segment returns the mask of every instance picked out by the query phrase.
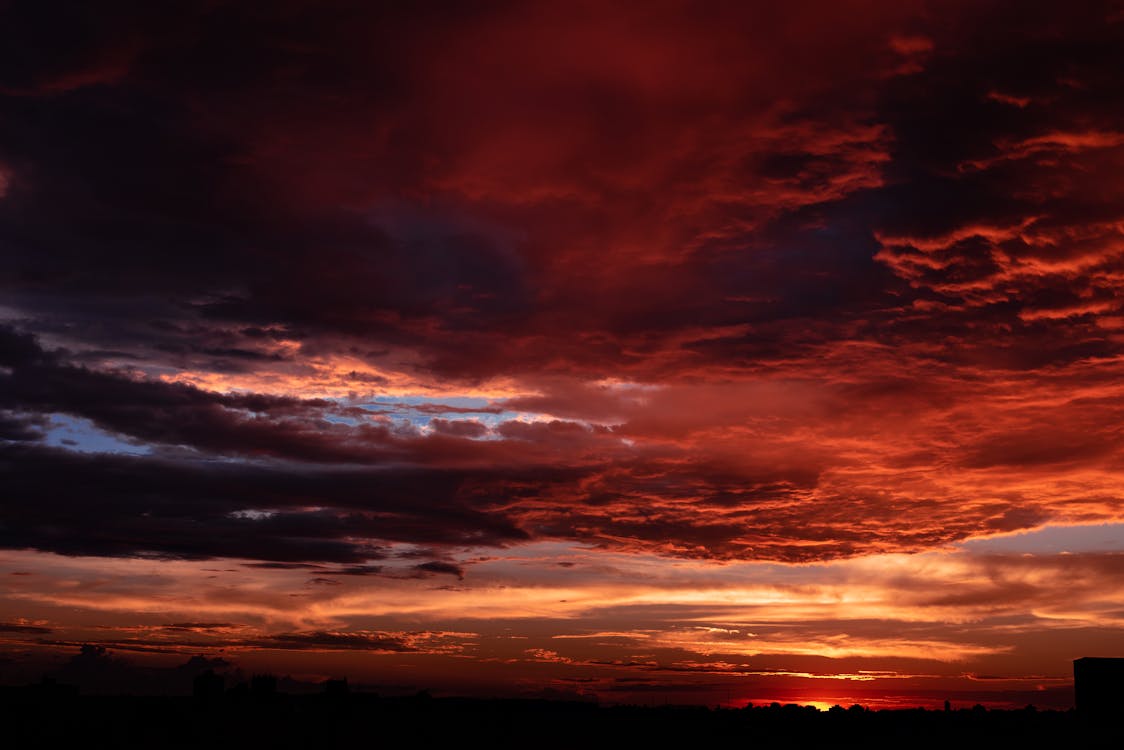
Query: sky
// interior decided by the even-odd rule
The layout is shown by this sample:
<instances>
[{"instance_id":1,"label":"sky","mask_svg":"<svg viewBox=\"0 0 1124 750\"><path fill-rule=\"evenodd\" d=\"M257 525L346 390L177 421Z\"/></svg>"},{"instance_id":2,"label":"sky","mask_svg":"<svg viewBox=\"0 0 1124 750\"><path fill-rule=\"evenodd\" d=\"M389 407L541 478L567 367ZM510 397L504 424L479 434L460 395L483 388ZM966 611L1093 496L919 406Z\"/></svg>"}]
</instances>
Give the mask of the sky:
<instances>
[{"instance_id":1,"label":"sky","mask_svg":"<svg viewBox=\"0 0 1124 750\"><path fill-rule=\"evenodd\" d=\"M1098 2L490 2L3 3L0 30L0 683L20 684L50 673L89 692L189 690L191 675L212 667L233 681L268 671L295 688L339 676L376 691L738 706L773 701L816 705L1070 707L1073 658L1124 654L1124 77L1124 5Z\"/></svg>"}]
</instances>

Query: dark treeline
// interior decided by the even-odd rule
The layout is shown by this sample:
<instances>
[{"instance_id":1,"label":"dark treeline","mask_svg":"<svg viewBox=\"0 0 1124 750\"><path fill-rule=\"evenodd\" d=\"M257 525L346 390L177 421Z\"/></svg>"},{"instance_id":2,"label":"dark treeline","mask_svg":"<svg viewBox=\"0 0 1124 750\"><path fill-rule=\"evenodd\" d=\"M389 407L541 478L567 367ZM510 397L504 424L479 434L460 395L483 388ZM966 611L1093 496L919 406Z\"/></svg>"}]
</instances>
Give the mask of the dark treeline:
<instances>
[{"instance_id":1,"label":"dark treeline","mask_svg":"<svg viewBox=\"0 0 1124 750\"><path fill-rule=\"evenodd\" d=\"M1094 723L1072 711L958 709L954 711L837 709L823 712L807 707L774 704L741 708L602 706L591 703L541 700L434 698L424 693L410 697L382 697L369 693L349 692L337 682L322 694L297 696L251 689L191 697L83 696L56 684L0 691L0 720L6 747L127 748L375 748L405 743L414 748L470 743L490 747L762 747L889 748L943 745L953 750L995 743L994 747L1017 748L1101 746L1121 731L1111 720Z\"/></svg>"}]
</instances>

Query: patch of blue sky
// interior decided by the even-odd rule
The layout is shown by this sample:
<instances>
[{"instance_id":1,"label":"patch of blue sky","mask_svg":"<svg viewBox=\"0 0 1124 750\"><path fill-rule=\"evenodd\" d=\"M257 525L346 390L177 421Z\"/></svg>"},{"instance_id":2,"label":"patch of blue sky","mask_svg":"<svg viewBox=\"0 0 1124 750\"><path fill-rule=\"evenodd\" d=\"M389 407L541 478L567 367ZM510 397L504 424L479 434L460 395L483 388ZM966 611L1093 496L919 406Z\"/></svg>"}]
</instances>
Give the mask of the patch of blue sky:
<instances>
[{"instance_id":1,"label":"patch of blue sky","mask_svg":"<svg viewBox=\"0 0 1124 750\"><path fill-rule=\"evenodd\" d=\"M969 540L960 545L964 550L975 553L994 554L1031 554L1042 555L1067 553L1124 552L1124 523L1064 526L1050 525L1032 531L993 537Z\"/></svg>"},{"instance_id":2,"label":"patch of blue sky","mask_svg":"<svg viewBox=\"0 0 1124 750\"><path fill-rule=\"evenodd\" d=\"M491 406L492 402L488 399L479 397L468 397L446 396L435 397L419 396L389 396L385 397L376 397L358 405L363 408L403 405L426 407L436 405L444 405L460 409L486 408Z\"/></svg>"},{"instance_id":3,"label":"patch of blue sky","mask_svg":"<svg viewBox=\"0 0 1124 750\"><path fill-rule=\"evenodd\" d=\"M426 429L434 419L476 421L492 428L506 421L535 419L539 415L521 411L495 410L502 402L497 403L485 398L473 397L455 397L398 396L394 397L378 397L353 405L376 414L400 420L418 429ZM348 418L336 416L329 421L352 424L344 420ZM449 407L448 412L440 407Z\"/></svg>"},{"instance_id":4,"label":"patch of blue sky","mask_svg":"<svg viewBox=\"0 0 1124 750\"><path fill-rule=\"evenodd\" d=\"M45 443L51 446L86 453L112 453L134 455L146 455L151 453L151 447L130 443L100 429L88 420L61 414L52 414L46 430Z\"/></svg>"},{"instance_id":5,"label":"patch of blue sky","mask_svg":"<svg viewBox=\"0 0 1124 750\"><path fill-rule=\"evenodd\" d=\"M341 424L349 426L358 426L361 422L361 420L354 417L339 414L325 413L322 418L326 421L336 424Z\"/></svg>"}]
</instances>

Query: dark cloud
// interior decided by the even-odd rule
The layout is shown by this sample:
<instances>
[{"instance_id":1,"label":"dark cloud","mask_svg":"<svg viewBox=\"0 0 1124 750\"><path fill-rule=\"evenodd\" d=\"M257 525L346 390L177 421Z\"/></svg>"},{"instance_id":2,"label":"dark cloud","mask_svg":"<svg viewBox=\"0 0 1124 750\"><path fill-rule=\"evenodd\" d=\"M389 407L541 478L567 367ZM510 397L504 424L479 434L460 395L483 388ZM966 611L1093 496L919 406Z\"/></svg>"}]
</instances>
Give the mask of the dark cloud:
<instances>
[{"instance_id":1,"label":"dark cloud","mask_svg":"<svg viewBox=\"0 0 1124 750\"><path fill-rule=\"evenodd\" d=\"M881 319L887 305L948 295L948 285L996 281L995 247L965 237L910 286L877 259L878 235L937 236L969 225L1113 221L1115 200L1100 189L1031 195L1010 186L1053 183L1105 161L1088 159L1051 133L1114 132L1116 29L1102 5L1091 3L1063 18L1002 3L952 9L935 21L907 5L858 26L856 10L816 10L831 19L810 27L779 11L764 19L730 6L684 20L674 4L657 4L640 35L629 11L604 12L600 33L540 6L420 9L292 4L272 11L185 3L165 14L120 9L92 23L80 9L48 15L17 3L4 27L11 38L0 159L11 174L0 217L10 264L3 281L35 329L127 351L165 365L237 371L285 354L262 351L262 331L281 332L311 348L411 349L447 377L555 368L665 376L702 362L750 363L799 351L800 344L851 336L847 321L878 323L867 335L932 336L915 321ZM983 314L1014 325L1020 304L926 322L963 333ZM757 326L756 333L682 340L688 329ZM1024 326L1010 345L1028 351L1052 332ZM571 56L577 41L603 51L595 65ZM597 248L637 244L648 251L615 259ZM961 167L1027 151L1031 154L985 170ZM645 59L662 84L653 91L632 58ZM459 59L420 51L487 48ZM761 115L783 97L782 112ZM1095 170L1081 184L1100 185Z\"/></svg>"},{"instance_id":2,"label":"dark cloud","mask_svg":"<svg viewBox=\"0 0 1124 750\"><path fill-rule=\"evenodd\" d=\"M164 625L163 628L167 630L180 631L200 631L223 630L240 627L234 623L214 622L182 622Z\"/></svg>"},{"instance_id":3,"label":"dark cloud","mask_svg":"<svg viewBox=\"0 0 1124 750\"><path fill-rule=\"evenodd\" d=\"M0 632L8 633L29 634L48 634L54 631L50 628L19 623L0 622Z\"/></svg>"},{"instance_id":4,"label":"dark cloud","mask_svg":"<svg viewBox=\"0 0 1124 750\"><path fill-rule=\"evenodd\" d=\"M345 563L340 570L318 570L319 575L403 574L368 564L385 556L388 541L424 545L503 545L534 538L558 538L692 557L810 560L922 547L957 540L982 529L1008 531L1031 526L1050 518L1044 506L1019 507L1020 497L981 506L967 516L955 506L869 487L860 492L823 480L838 458L788 452L730 465L689 442L699 428L738 421L725 394L702 392L685 409L673 402L655 413L619 401L624 425L612 428L572 421L502 422L496 431L504 440L477 441L473 436L432 436L330 422L328 416L350 412L326 400L215 392L66 364L64 351L46 351L10 329L4 336L11 371L0 376L0 397L21 408L76 415L132 440L158 441L153 455L83 454L23 440L0 446L15 510L0 535L1 544L72 554L177 557L229 556L278 564ZM1028 431L1026 437L998 434L980 440L963 464L970 467L1103 461L1111 454L1111 443L1093 437L1099 406L1089 408L1090 432L1076 432L1068 449ZM671 449L623 453L619 436L640 440L661 435L688 443ZM902 382L872 386L865 399L916 397ZM413 572L463 575L461 568L445 562L422 562ZM91 521L76 510L96 502L100 513ZM259 461L216 461L219 456L253 457ZM939 394L921 394L920 403L943 401ZM567 408L564 401L544 399L547 408ZM847 387L839 398L852 399L856 388ZM440 466L450 459L466 467Z\"/></svg>"},{"instance_id":5,"label":"dark cloud","mask_svg":"<svg viewBox=\"0 0 1124 750\"><path fill-rule=\"evenodd\" d=\"M374 425L358 431L344 430L359 441L342 440L334 446L321 438L333 428L324 418L330 413L327 402L261 395L222 395L185 385L133 378L60 363L57 353L43 352L30 338L0 326L0 351L11 372L0 376L0 404L43 413L64 413L89 419L103 429L148 442L190 446L207 452L269 456L324 462L373 460L381 453L378 444L390 437L385 429Z\"/></svg>"},{"instance_id":6,"label":"dark cloud","mask_svg":"<svg viewBox=\"0 0 1124 750\"><path fill-rule=\"evenodd\" d=\"M617 197L626 211L625 235L660 209L628 192L638 173L656 170L669 188L724 163L726 132L714 132L718 154L699 149L678 163L660 164L659 141L691 134L696 116L721 115L732 103L720 70L669 35L682 24L673 7L653 9L654 27L632 43L666 73L665 94L636 93L636 71L620 53L603 56L604 70L570 57L568 37L599 46L607 41L568 20L557 39L506 34L510 8L447 8L440 13L384 8L290 6L273 12L185 4L167 15L125 12L129 20L88 24L79 11L48 22L42 13L16 9L4 28L22 43L9 46L14 80L5 99L0 159L12 173L0 216L11 260L6 283L40 330L105 342L169 362L203 364L217 370L247 367L262 355L250 330L284 330L299 340L331 334L411 348L424 330L432 366L483 374L502 356L538 366L558 356L591 364L610 349L585 350L604 321L635 346L644 329L677 329L688 319L717 325L743 315L696 298L705 285L725 280L719 295L751 292L743 284L763 283L785 295L785 307L834 296L823 279L802 260L764 257L732 275L692 265L662 271L653 265L635 278L598 278L593 290L549 257L560 248L525 228L544 219L537 204L558 201L559 216L546 225L564 243L583 242L567 224L598 222L601 242L622 235L617 218L590 207L590 201ZM849 192L836 183L875 184L863 159L879 136L844 108L849 136L815 124L820 112L806 111L765 133L743 169L722 167L723 178L753 180L756 171L783 186L796 206ZM755 76L753 48L723 26L759 36L758 19L728 10L691 21L732 56L726 62L762 88L725 117L737 124L786 84ZM495 36L490 54L450 72L442 56L412 54L397 41L412 33L410 49L443 48ZM576 145L602 157L606 175L573 170L556 155L569 129L585 133ZM802 91L821 87L814 76L843 56L843 40L827 37L821 58L791 70L792 82ZM506 346L484 331L558 340L552 350ZM697 231L699 221L737 222L736 210L691 209L691 223L672 232ZM802 252L858 280L838 255L822 247ZM852 79L886 62L881 52L858 64L835 69ZM523 148L498 149L514 125L527 135ZM507 68L512 97L492 88L495 67ZM529 8L513 17L532 24L548 20L549 9ZM553 77L559 59L571 67L576 85ZM631 12L608 16L609 27L630 27ZM786 143L792 163L778 164L772 145ZM618 308L624 294L640 290L636 309ZM560 314L574 317L573 336L556 326ZM750 198L747 216L762 213L763 194ZM531 204L516 214L491 205L514 202ZM402 196L441 192L437 203ZM587 312L573 306L579 294L594 302ZM544 295L537 287L552 278L559 284ZM66 55L48 54L65 37ZM676 187L672 199L693 200ZM850 26L842 36L868 33Z\"/></svg>"},{"instance_id":7,"label":"dark cloud","mask_svg":"<svg viewBox=\"0 0 1124 750\"><path fill-rule=\"evenodd\" d=\"M446 544L505 544L527 538L525 533L503 516L458 499L459 476L427 472L363 470L331 471L282 466L262 467L206 461L177 461L94 454L0 445L0 461L9 480L10 508L0 538L3 546L35 548L74 555L148 555L194 558L224 556L289 563L312 561L359 563L384 556L378 540ZM238 511L265 507L273 509L256 517ZM97 505L98 515L90 517L79 509ZM323 509L306 510L309 499L314 497Z\"/></svg>"},{"instance_id":8,"label":"dark cloud","mask_svg":"<svg viewBox=\"0 0 1124 750\"><path fill-rule=\"evenodd\" d=\"M386 566L381 565L368 565L354 565L336 568L325 569L325 573L332 575L364 576L373 575L377 575L383 572Z\"/></svg>"},{"instance_id":9,"label":"dark cloud","mask_svg":"<svg viewBox=\"0 0 1124 750\"><path fill-rule=\"evenodd\" d=\"M410 645L404 637L383 633L362 633L317 631L315 632L276 634L260 641L259 645L270 648L302 650L306 649L353 650L360 650L380 652L410 652L418 649Z\"/></svg>"},{"instance_id":10,"label":"dark cloud","mask_svg":"<svg viewBox=\"0 0 1124 750\"><path fill-rule=\"evenodd\" d=\"M27 415L16 413L0 411L0 440L25 442L42 440L44 436L43 429L48 421L41 415Z\"/></svg>"},{"instance_id":11,"label":"dark cloud","mask_svg":"<svg viewBox=\"0 0 1124 750\"><path fill-rule=\"evenodd\" d=\"M415 565L414 569L422 573L427 573L453 575L460 579L464 579L464 570L461 566L451 563L439 561L432 561Z\"/></svg>"}]
</instances>

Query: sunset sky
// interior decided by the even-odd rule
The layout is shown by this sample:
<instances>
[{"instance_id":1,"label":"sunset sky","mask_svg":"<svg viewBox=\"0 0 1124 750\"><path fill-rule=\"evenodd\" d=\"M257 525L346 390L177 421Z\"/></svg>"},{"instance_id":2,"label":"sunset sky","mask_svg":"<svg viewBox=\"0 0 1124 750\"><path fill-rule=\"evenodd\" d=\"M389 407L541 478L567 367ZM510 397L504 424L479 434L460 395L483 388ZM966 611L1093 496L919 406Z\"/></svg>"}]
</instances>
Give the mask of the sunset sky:
<instances>
[{"instance_id":1,"label":"sunset sky","mask_svg":"<svg viewBox=\"0 0 1124 750\"><path fill-rule=\"evenodd\" d=\"M22 684L49 673L91 692L182 692L208 666L235 680L266 671L308 684L339 676L383 693L573 697L616 703L919 705L1072 706L1072 658L1124 654L1124 4L1091 2L263 2L3 3L0 20L0 683Z\"/></svg>"}]
</instances>

